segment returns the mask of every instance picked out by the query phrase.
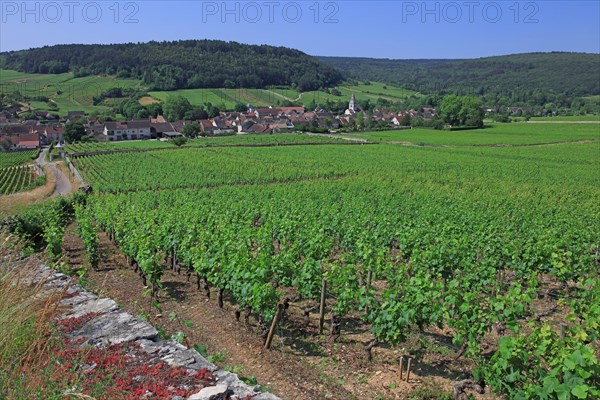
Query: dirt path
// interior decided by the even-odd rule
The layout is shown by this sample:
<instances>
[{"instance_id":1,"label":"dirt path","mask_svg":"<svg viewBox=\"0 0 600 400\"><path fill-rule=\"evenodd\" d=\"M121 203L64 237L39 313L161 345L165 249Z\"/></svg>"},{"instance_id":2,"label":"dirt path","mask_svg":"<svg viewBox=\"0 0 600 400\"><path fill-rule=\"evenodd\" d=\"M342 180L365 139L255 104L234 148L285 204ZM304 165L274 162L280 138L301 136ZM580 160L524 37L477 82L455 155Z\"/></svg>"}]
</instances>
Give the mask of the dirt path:
<instances>
[{"instance_id":1,"label":"dirt path","mask_svg":"<svg viewBox=\"0 0 600 400\"><path fill-rule=\"evenodd\" d=\"M320 136L328 138L336 138L345 140L353 142L366 143L371 143L366 139L360 138L342 135L336 134L327 134L315 133L307 132L306 134L310 136Z\"/></svg>"},{"instance_id":2,"label":"dirt path","mask_svg":"<svg viewBox=\"0 0 600 400\"><path fill-rule=\"evenodd\" d=\"M267 91L275 96L285 100L294 102L300 99L300 96L297 97L299 98L293 99L276 92L271 90L267 90Z\"/></svg>"},{"instance_id":3,"label":"dirt path","mask_svg":"<svg viewBox=\"0 0 600 400\"><path fill-rule=\"evenodd\" d=\"M71 193L73 188L72 187L71 181L65 172L57 167L56 162L46 162L46 155L48 152L48 148L46 148L41 151L39 156L36 162L39 166L43 168L47 167L46 170L53 174L55 178L55 188L52 197L65 196Z\"/></svg>"}]
</instances>

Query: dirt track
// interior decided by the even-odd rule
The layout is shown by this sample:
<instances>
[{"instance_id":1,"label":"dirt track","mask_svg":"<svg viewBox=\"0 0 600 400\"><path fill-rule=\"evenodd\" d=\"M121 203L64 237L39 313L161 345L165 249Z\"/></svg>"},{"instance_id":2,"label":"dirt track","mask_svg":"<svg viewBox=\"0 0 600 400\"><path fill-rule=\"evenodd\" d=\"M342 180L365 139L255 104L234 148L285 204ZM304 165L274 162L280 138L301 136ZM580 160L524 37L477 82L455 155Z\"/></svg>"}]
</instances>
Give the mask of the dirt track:
<instances>
[{"instance_id":1,"label":"dirt track","mask_svg":"<svg viewBox=\"0 0 600 400\"><path fill-rule=\"evenodd\" d=\"M52 162L50 163L46 161L46 156L48 149L46 148L41 151L36 163L42 167L47 167L47 172L48 170L54 175L56 183L54 191L51 197L64 196L70 194L72 190L72 186L68 176L65 175L56 165L56 163Z\"/></svg>"}]
</instances>

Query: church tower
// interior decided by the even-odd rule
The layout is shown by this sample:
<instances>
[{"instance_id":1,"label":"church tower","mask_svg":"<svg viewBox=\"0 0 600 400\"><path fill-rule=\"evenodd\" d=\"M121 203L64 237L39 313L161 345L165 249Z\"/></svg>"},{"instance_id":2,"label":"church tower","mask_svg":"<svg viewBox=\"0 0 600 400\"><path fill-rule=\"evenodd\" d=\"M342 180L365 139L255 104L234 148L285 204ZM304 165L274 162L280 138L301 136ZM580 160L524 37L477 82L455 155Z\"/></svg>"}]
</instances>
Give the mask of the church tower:
<instances>
[{"instance_id":1,"label":"church tower","mask_svg":"<svg viewBox=\"0 0 600 400\"><path fill-rule=\"evenodd\" d=\"M349 111L353 112L351 113L356 113L358 110L356 103L355 95L353 92L349 105Z\"/></svg>"}]
</instances>

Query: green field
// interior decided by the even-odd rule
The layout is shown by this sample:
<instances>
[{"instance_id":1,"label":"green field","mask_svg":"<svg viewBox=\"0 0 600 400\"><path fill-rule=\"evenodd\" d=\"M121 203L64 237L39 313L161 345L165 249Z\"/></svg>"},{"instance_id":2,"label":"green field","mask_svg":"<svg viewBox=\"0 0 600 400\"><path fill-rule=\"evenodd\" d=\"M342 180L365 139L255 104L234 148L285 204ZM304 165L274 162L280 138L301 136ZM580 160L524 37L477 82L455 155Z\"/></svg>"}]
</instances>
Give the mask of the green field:
<instances>
[{"instance_id":1,"label":"green field","mask_svg":"<svg viewBox=\"0 0 600 400\"><path fill-rule=\"evenodd\" d=\"M125 79L103 76L93 76L74 78L73 73L54 74L29 74L6 70L0 70L0 92L7 93L19 92L24 96L32 98L43 96L48 98L50 102L33 101L31 105L33 109L46 110L52 110L51 101L59 108L58 115L64 115L70 111L82 111L89 112L107 110L106 106L94 106L91 99L107 89L115 87L128 88L141 88L141 84L138 80Z\"/></svg>"},{"instance_id":2,"label":"green field","mask_svg":"<svg viewBox=\"0 0 600 400\"><path fill-rule=\"evenodd\" d=\"M351 136L377 142L393 142L424 145L428 144L437 145L466 146L495 145L521 145L580 141L584 140L595 141L600 141L600 124L538 124L516 123L494 123L483 129L463 131L444 131L418 128L406 130L399 130L375 132L364 132L347 134Z\"/></svg>"},{"instance_id":3,"label":"green field","mask_svg":"<svg viewBox=\"0 0 600 400\"><path fill-rule=\"evenodd\" d=\"M362 84L354 85L340 85L337 89L341 92L341 96L337 96L321 91L302 92L300 101L305 105L313 101L318 104L328 101L336 102L341 101L349 101L353 93L358 101L363 101L370 100L373 104L380 98L388 100L392 102L399 102L405 100L411 96L418 96L419 94L409 90L398 88L380 83L373 82L369 85Z\"/></svg>"},{"instance_id":4,"label":"green field","mask_svg":"<svg viewBox=\"0 0 600 400\"><path fill-rule=\"evenodd\" d=\"M291 89L234 89L215 88L211 89L185 89L167 92L148 92L151 96L162 101L173 95L180 95L186 98L194 105L199 106L209 102L215 105L225 104L228 109L233 109L236 103L249 104L255 107L274 105L286 101L293 101L298 97L298 93Z\"/></svg>"},{"instance_id":5,"label":"green field","mask_svg":"<svg viewBox=\"0 0 600 400\"><path fill-rule=\"evenodd\" d=\"M558 116L536 117L531 117L530 121L591 121L600 122L600 115L575 115L573 116Z\"/></svg>"}]
</instances>

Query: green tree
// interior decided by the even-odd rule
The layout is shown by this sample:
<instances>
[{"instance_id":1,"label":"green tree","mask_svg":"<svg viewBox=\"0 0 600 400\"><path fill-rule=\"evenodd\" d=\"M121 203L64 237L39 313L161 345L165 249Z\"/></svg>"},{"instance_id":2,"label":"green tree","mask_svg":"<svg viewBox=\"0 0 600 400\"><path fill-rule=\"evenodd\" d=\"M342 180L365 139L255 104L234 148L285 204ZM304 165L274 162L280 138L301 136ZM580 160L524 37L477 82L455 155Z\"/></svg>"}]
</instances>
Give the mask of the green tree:
<instances>
[{"instance_id":1,"label":"green tree","mask_svg":"<svg viewBox=\"0 0 600 400\"><path fill-rule=\"evenodd\" d=\"M189 100L182 96L169 96L165 102L163 106L163 111L165 116L167 120L172 121L182 120L187 112L193 110L193 107L189 101Z\"/></svg>"},{"instance_id":2,"label":"green tree","mask_svg":"<svg viewBox=\"0 0 600 400\"><path fill-rule=\"evenodd\" d=\"M67 122L65 126L64 138L67 143L73 143L82 140L86 135L85 128L81 122Z\"/></svg>"},{"instance_id":3,"label":"green tree","mask_svg":"<svg viewBox=\"0 0 600 400\"><path fill-rule=\"evenodd\" d=\"M439 109L441 119L447 124L454 126L475 126L479 127L483 126L484 111L480 100L472 96L467 96L447 95L442 100Z\"/></svg>"},{"instance_id":4,"label":"green tree","mask_svg":"<svg viewBox=\"0 0 600 400\"><path fill-rule=\"evenodd\" d=\"M359 129L359 130L364 128L364 115L362 111L357 114L356 123L356 128Z\"/></svg>"},{"instance_id":5,"label":"green tree","mask_svg":"<svg viewBox=\"0 0 600 400\"><path fill-rule=\"evenodd\" d=\"M184 136L179 136L169 140L169 142L178 147L185 145L188 141L188 140L189 139Z\"/></svg>"},{"instance_id":6,"label":"green tree","mask_svg":"<svg viewBox=\"0 0 600 400\"><path fill-rule=\"evenodd\" d=\"M365 122L365 127L369 129L372 128L373 124L373 114L372 110L368 110L366 115Z\"/></svg>"},{"instance_id":7,"label":"green tree","mask_svg":"<svg viewBox=\"0 0 600 400\"><path fill-rule=\"evenodd\" d=\"M190 123L192 124L185 125L182 132L185 137L190 138L195 138L198 134L200 130L199 127L197 123Z\"/></svg>"},{"instance_id":8,"label":"green tree","mask_svg":"<svg viewBox=\"0 0 600 400\"><path fill-rule=\"evenodd\" d=\"M409 113L407 111L401 118L400 122L400 126L403 126L408 127L406 126L411 126L411 117Z\"/></svg>"},{"instance_id":9,"label":"green tree","mask_svg":"<svg viewBox=\"0 0 600 400\"><path fill-rule=\"evenodd\" d=\"M237 112L246 112L247 110L247 109L246 105L240 102L237 102L235 105L234 110Z\"/></svg>"}]
</instances>

